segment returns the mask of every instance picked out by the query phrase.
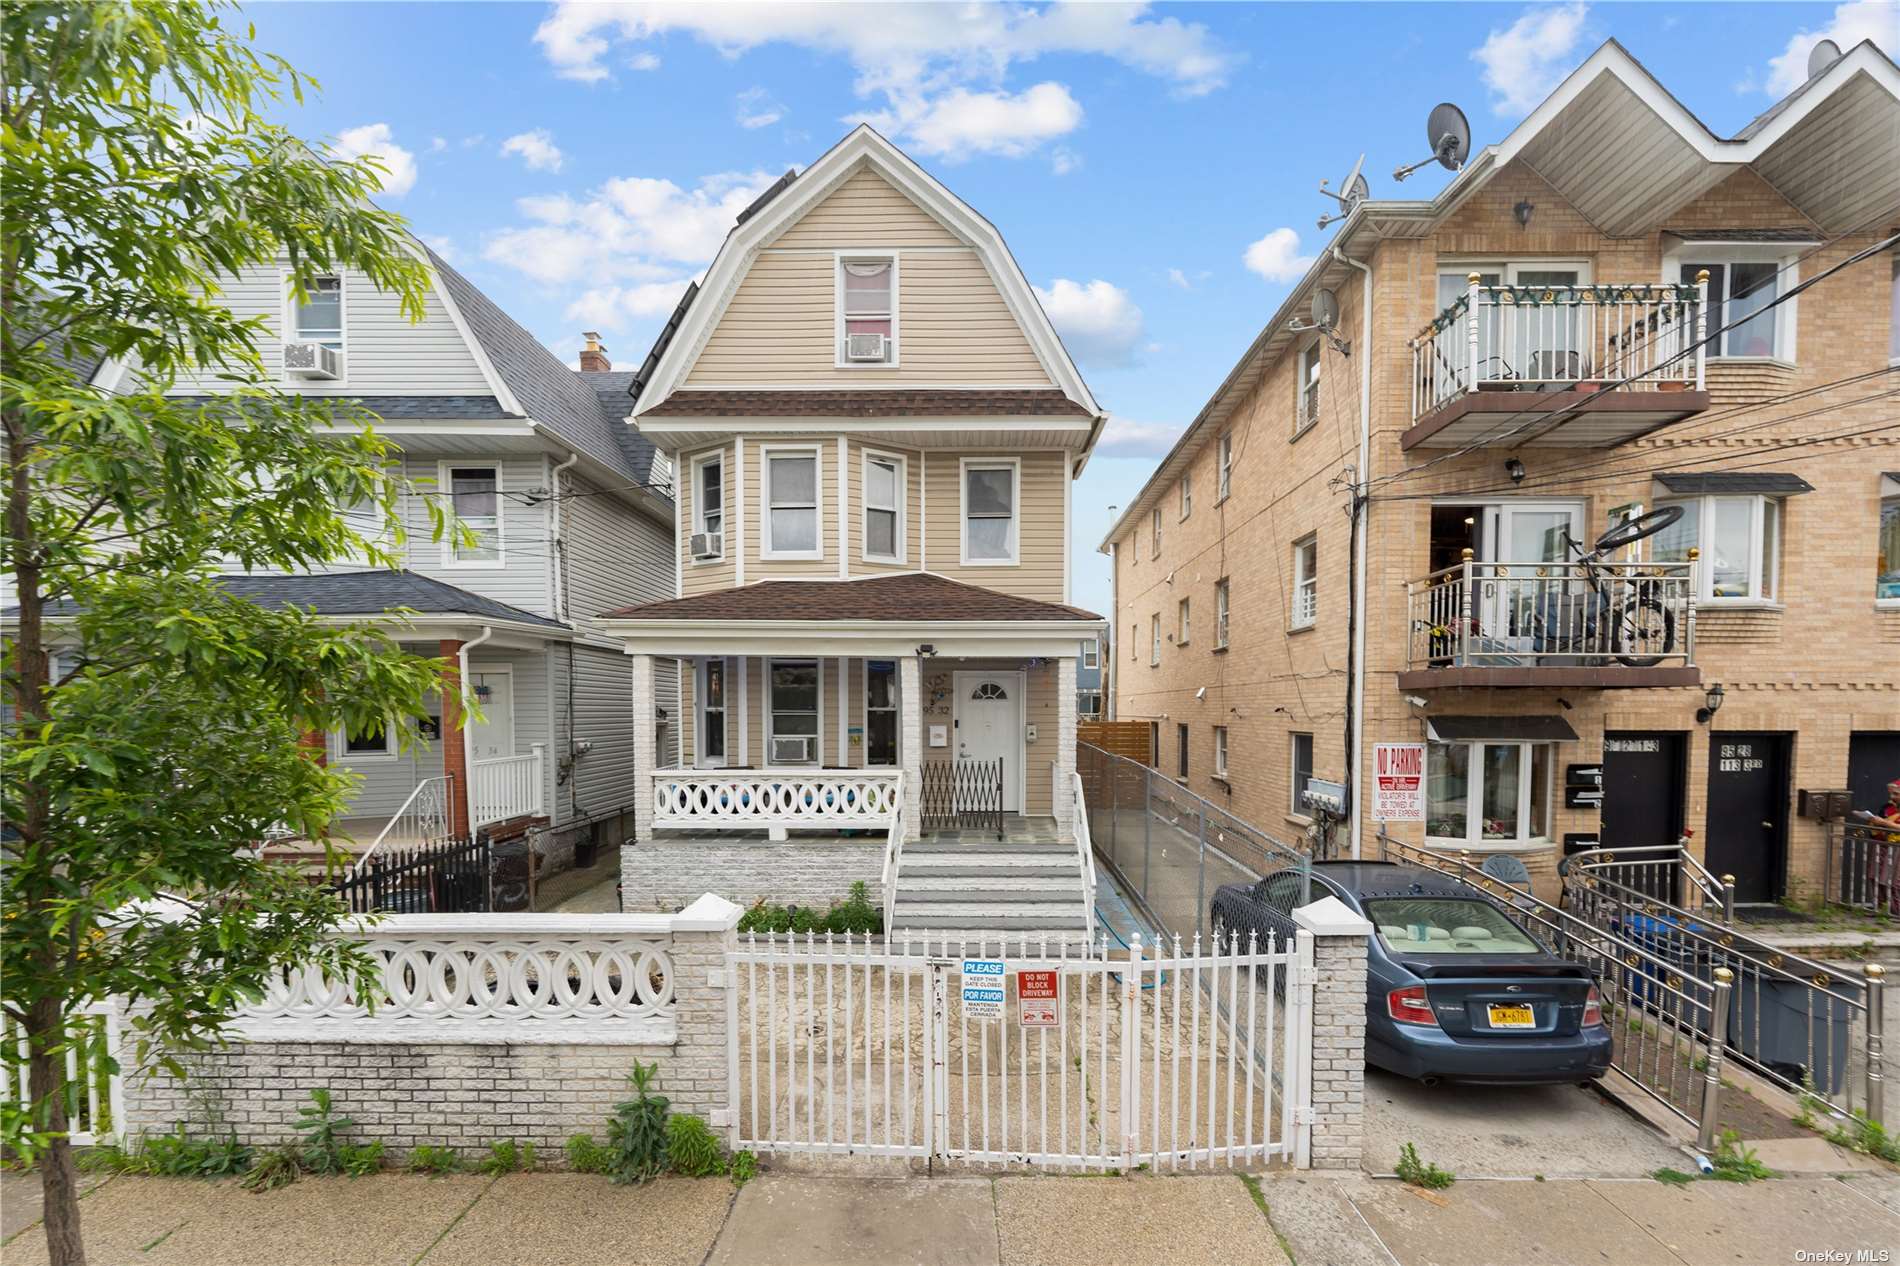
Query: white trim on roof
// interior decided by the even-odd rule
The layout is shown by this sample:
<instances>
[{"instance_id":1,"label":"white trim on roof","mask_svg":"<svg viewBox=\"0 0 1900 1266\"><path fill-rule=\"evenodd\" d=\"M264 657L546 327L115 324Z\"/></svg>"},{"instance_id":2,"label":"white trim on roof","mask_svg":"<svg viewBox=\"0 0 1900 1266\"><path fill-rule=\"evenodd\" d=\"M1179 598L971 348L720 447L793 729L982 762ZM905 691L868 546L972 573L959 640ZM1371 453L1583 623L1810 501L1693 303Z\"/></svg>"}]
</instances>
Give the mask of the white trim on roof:
<instances>
[{"instance_id":1,"label":"white trim on roof","mask_svg":"<svg viewBox=\"0 0 1900 1266\"><path fill-rule=\"evenodd\" d=\"M474 336L435 264L433 256L425 246L412 240L410 244L428 273L432 290L440 298L444 309L478 366L502 408L511 413L525 416L526 412L492 362L480 340Z\"/></svg>"}]
</instances>

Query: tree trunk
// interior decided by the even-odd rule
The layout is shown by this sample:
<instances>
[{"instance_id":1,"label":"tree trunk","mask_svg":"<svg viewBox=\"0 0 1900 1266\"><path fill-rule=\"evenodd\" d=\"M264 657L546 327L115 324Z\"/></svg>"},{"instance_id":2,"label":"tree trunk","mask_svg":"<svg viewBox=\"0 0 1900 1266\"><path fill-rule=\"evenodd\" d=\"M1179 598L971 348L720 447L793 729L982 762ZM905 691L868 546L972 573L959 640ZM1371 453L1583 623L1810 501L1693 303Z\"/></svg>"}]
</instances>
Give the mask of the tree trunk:
<instances>
[{"instance_id":1,"label":"tree trunk","mask_svg":"<svg viewBox=\"0 0 1900 1266\"><path fill-rule=\"evenodd\" d=\"M85 1266L86 1256L82 1238L78 1202L78 1178L70 1142L65 1136L68 1126L64 1054L47 1048L59 1044L63 1027L55 999L45 998L36 1002L31 1011L33 1035L29 1069L29 1094L40 1115L38 1128L54 1136L38 1161L42 1184L44 1231L51 1266Z\"/></svg>"}]
</instances>

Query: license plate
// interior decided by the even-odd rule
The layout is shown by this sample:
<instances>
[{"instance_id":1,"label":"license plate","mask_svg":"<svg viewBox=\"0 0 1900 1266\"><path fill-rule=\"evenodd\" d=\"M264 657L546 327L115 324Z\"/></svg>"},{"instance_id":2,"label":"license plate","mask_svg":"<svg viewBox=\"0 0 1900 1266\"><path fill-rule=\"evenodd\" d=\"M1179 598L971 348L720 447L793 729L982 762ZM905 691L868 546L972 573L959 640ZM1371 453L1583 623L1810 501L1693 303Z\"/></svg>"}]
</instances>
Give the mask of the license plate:
<instances>
[{"instance_id":1,"label":"license plate","mask_svg":"<svg viewBox=\"0 0 1900 1266\"><path fill-rule=\"evenodd\" d=\"M1492 1004L1488 1006L1489 1021L1491 1028L1526 1028L1535 1026L1535 1017L1533 1008L1527 1005L1514 1005Z\"/></svg>"}]
</instances>

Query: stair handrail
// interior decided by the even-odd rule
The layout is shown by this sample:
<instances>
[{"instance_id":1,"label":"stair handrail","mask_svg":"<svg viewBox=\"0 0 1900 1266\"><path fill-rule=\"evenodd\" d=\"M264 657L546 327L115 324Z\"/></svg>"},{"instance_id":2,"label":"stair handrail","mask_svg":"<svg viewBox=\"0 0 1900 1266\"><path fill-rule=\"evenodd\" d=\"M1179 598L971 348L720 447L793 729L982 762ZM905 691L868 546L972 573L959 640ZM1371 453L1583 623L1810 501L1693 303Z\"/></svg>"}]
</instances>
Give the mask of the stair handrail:
<instances>
[{"instance_id":1,"label":"stair handrail","mask_svg":"<svg viewBox=\"0 0 1900 1266\"><path fill-rule=\"evenodd\" d=\"M1079 770L1071 770L1073 833L1079 857L1079 872L1083 883L1086 912L1086 926L1092 928L1095 923L1095 900L1097 885L1096 866L1082 778Z\"/></svg>"},{"instance_id":2,"label":"stair handrail","mask_svg":"<svg viewBox=\"0 0 1900 1266\"><path fill-rule=\"evenodd\" d=\"M371 857L409 812L412 806L424 792L432 789L434 784L446 783L450 792L450 797L442 801L446 816L446 806L452 802L454 776L450 773L424 779L418 782L401 806L390 818L365 852L361 854L346 874L345 879L354 879Z\"/></svg>"},{"instance_id":3,"label":"stair handrail","mask_svg":"<svg viewBox=\"0 0 1900 1266\"><path fill-rule=\"evenodd\" d=\"M903 799L901 795L894 800L889 822L883 868L883 914L885 935L889 937L893 924L896 887L904 840L903 817Z\"/></svg>"}]
</instances>

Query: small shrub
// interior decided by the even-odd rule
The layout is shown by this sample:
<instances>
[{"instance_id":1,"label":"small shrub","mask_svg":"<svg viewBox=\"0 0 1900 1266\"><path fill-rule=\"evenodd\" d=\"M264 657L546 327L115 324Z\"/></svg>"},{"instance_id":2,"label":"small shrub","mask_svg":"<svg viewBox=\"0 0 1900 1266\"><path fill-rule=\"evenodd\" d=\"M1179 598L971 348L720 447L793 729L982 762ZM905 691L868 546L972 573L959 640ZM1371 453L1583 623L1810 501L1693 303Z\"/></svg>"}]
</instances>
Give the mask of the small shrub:
<instances>
[{"instance_id":1,"label":"small shrub","mask_svg":"<svg viewBox=\"0 0 1900 1266\"><path fill-rule=\"evenodd\" d=\"M294 1127L302 1137L300 1162L309 1173L320 1175L334 1175L344 1172L339 1135L355 1125L353 1118L338 1115L333 1111L332 1098L329 1089L315 1088L310 1091L311 1104L300 1108Z\"/></svg>"},{"instance_id":2,"label":"small shrub","mask_svg":"<svg viewBox=\"0 0 1900 1266\"><path fill-rule=\"evenodd\" d=\"M291 1146L284 1146L263 1153L241 1180L241 1187L256 1194L283 1187L295 1181L302 1171L299 1150Z\"/></svg>"},{"instance_id":3,"label":"small shrub","mask_svg":"<svg viewBox=\"0 0 1900 1266\"><path fill-rule=\"evenodd\" d=\"M135 1155L122 1155L113 1162L101 1162L118 1166L114 1171L173 1177L217 1178L243 1174L252 1166L252 1152L232 1135L211 1139L189 1138L181 1122L170 1134L148 1136Z\"/></svg>"},{"instance_id":4,"label":"small shrub","mask_svg":"<svg viewBox=\"0 0 1900 1266\"><path fill-rule=\"evenodd\" d=\"M614 1152L588 1134L574 1134L566 1142L565 1153L569 1166L574 1172L605 1175L613 1172Z\"/></svg>"},{"instance_id":5,"label":"small shrub","mask_svg":"<svg viewBox=\"0 0 1900 1266\"><path fill-rule=\"evenodd\" d=\"M1421 1161L1414 1144L1409 1142L1403 1145L1395 1170L1398 1177L1408 1184L1431 1190L1439 1190L1449 1187L1454 1181L1453 1173Z\"/></svg>"},{"instance_id":6,"label":"small shrub","mask_svg":"<svg viewBox=\"0 0 1900 1266\"><path fill-rule=\"evenodd\" d=\"M744 912L737 926L740 932L811 934L822 933L872 935L883 932L882 910L871 901L865 881L854 881L847 898L822 913L813 907L787 906L761 900Z\"/></svg>"},{"instance_id":7,"label":"small shrub","mask_svg":"<svg viewBox=\"0 0 1900 1266\"><path fill-rule=\"evenodd\" d=\"M749 1149L743 1149L733 1154L730 1159L729 1170L732 1180L736 1186L743 1186L757 1175L757 1156Z\"/></svg>"},{"instance_id":8,"label":"small shrub","mask_svg":"<svg viewBox=\"0 0 1900 1266\"><path fill-rule=\"evenodd\" d=\"M717 1139L699 1117L688 1114L671 1116L667 1124L668 1163L674 1172L690 1177L706 1177L726 1173L727 1164Z\"/></svg>"},{"instance_id":9,"label":"small shrub","mask_svg":"<svg viewBox=\"0 0 1900 1266\"><path fill-rule=\"evenodd\" d=\"M380 1172L385 1166L385 1144L381 1139L361 1144L339 1144L338 1157L342 1172L351 1177L361 1177Z\"/></svg>"},{"instance_id":10,"label":"small shrub","mask_svg":"<svg viewBox=\"0 0 1900 1266\"><path fill-rule=\"evenodd\" d=\"M608 1127L608 1146L613 1155L610 1175L617 1184L644 1183L661 1172L667 1163L667 1124L669 1100L649 1092L657 1071L657 1063L644 1065L636 1061L629 1079L635 1091L635 1098L617 1104Z\"/></svg>"},{"instance_id":11,"label":"small shrub","mask_svg":"<svg viewBox=\"0 0 1900 1266\"><path fill-rule=\"evenodd\" d=\"M453 1147L423 1144L411 1150L406 1168L408 1172L440 1176L458 1173L463 1163Z\"/></svg>"},{"instance_id":12,"label":"small shrub","mask_svg":"<svg viewBox=\"0 0 1900 1266\"><path fill-rule=\"evenodd\" d=\"M851 885L849 898L833 907L827 916L827 930L837 933L850 933L866 935L881 933L883 929L882 910L870 901L866 883L860 879Z\"/></svg>"},{"instance_id":13,"label":"small shrub","mask_svg":"<svg viewBox=\"0 0 1900 1266\"><path fill-rule=\"evenodd\" d=\"M478 1173L493 1176L532 1170L535 1164L535 1149L532 1143L518 1144L513 1140L500 1140L490 1144L488 1154L475 1167Z\"/></svg>"},{"instance_id":14,"label":"small shrub","mask_svg":"<svg viewBox=\"0 0 1900 1266\"><path fill-rule=\"evenodd\" d=\"M1753 1149L1741 1144L1736 1132L1729 1130L1722 1133L1715 1155L1711 1159L1713 1170L1710 1177L1720 1181L1746 1183L1775 1177L1774 1172L1761 1162Z\"/></svg>"},{"instance_id":15,"label":"small shrub","mask_svg":"<svg viewBox=\"0 0 1900 1266\"><path fill-rule=\"evenodd\" d=\"M1666 1167L1662 1167L1652 1172L1651 1177L1655 1180L1666 1185L1679 1186L1687 1186L1696 1180L1696 1175Z\"/></svg>"}]
</instances>

